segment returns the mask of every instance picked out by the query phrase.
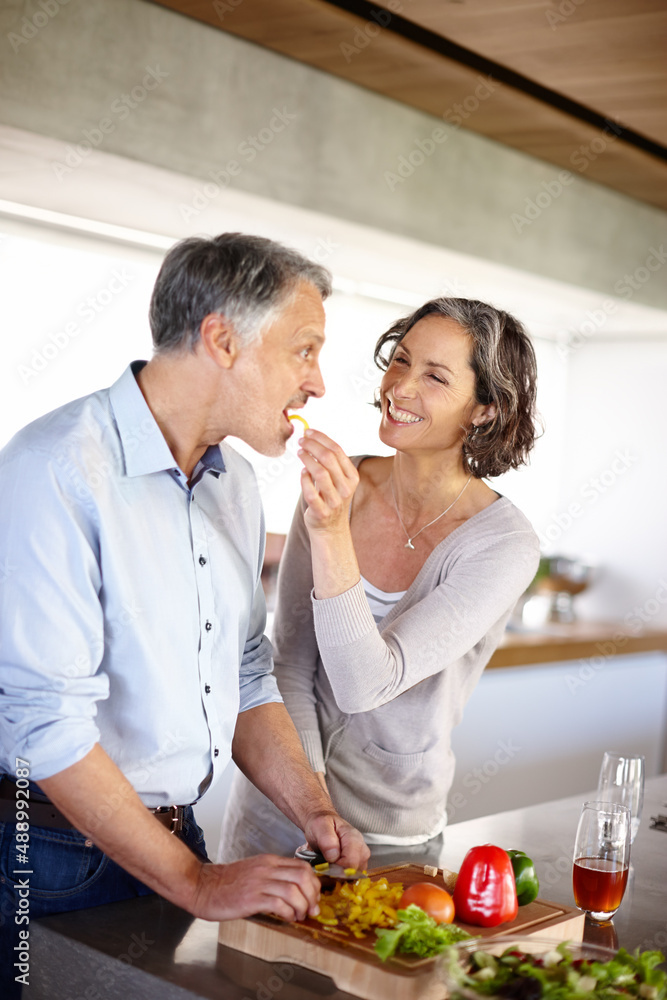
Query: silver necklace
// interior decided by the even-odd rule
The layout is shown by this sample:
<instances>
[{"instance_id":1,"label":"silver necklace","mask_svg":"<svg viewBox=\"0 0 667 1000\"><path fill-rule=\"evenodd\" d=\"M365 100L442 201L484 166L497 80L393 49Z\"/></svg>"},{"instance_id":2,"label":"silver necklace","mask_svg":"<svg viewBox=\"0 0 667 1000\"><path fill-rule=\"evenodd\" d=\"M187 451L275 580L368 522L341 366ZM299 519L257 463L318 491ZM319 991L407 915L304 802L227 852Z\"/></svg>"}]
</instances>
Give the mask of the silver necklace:
<instances>
[{"instance_id":1,"label":"silver necklace","mask_svg":"<svg viewBox=\"0 0 667 1000\"><path fill-rule=\"evenodd\" d=\"M390 487L394 505L398 519L406 535L407 541L404 547L414 550L413 540L423 531L440 519L451 510L461 497L465 491L472 477L472 472L458 495L446 509L412 536L409 536L408 532L401 518L397 504L393 486L393 472L390 476Z\"/></svg>"}]
</instances>

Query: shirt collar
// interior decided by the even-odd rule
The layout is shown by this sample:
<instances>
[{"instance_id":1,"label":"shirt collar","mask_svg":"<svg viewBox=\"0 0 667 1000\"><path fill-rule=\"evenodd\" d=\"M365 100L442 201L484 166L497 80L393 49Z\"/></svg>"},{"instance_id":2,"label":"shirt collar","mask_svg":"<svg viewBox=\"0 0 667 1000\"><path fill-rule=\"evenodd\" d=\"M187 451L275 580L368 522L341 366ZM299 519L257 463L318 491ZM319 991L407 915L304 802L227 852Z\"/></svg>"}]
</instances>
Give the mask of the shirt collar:
<instances>
[{"instance_id":1,"label":"shirt collar","mask_svg":"<svg viewBox=\"0 0 667 1000\"><path fill-rule=\"evenodd\" d=\"M202 456L194 470L192 481L192 486L196 485L205 473L210 471L217 479L222 472L226 472L226 468L224 462L219 445L210 445Z\"/></svg>"},{"instance_id":2,"label":"shirt collar","mask_svg":"<svg viewBox=\"0 0 667 1000\"><path fill-rule=\"evenodd\" d=\"M174 469L176 462L149 408L135 377L147 362L134 360L110 388L109 395L121 443L127 477L134 477ZM207 448L199 463L205 471L210 470L217 474L226 471L219 445L212 445Z\"/></svg>"}]
</instances>

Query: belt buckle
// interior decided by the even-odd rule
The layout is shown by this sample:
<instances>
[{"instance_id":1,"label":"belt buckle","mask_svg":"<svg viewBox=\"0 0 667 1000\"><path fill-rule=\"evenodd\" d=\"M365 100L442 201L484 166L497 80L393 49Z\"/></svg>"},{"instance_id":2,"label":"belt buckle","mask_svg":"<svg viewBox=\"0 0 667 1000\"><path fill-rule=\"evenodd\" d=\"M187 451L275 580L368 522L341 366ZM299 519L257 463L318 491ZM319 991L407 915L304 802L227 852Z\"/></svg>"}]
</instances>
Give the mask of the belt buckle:
<instances>
[{"instance_id":1,"label":"belt buckle","mask_svg":"<svg viewBox=\"0 0 667 1000\"><path fill-rule=\"evenodd\" d=\"M172 805L169 807L170 813L170 818L171 822L170 831L171 834L176 834L181 832L183 828L183 811L182 807L176 805Z\"/></svg>"}]
</instances>

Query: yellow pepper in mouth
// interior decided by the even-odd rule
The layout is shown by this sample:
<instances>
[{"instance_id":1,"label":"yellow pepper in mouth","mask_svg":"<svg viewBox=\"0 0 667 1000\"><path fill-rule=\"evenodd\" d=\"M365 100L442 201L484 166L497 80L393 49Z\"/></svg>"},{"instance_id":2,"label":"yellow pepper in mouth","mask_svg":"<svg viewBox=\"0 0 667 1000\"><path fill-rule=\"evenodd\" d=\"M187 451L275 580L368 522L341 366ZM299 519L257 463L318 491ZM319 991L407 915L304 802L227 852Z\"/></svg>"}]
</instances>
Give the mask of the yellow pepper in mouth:
<instances>
[{"instance_id":1,"label":"yellow pepper in mouth","mask_svg":"<svg viewBox=\"0 0 667 1000\"><path fill-rule=\"evenodd\" d=\"M291 414L288 416L288 420L293 421L298 421L302 423L305 431L309 429L309 425L305 418L297 414Z\"/></svg>"}]
</instances>

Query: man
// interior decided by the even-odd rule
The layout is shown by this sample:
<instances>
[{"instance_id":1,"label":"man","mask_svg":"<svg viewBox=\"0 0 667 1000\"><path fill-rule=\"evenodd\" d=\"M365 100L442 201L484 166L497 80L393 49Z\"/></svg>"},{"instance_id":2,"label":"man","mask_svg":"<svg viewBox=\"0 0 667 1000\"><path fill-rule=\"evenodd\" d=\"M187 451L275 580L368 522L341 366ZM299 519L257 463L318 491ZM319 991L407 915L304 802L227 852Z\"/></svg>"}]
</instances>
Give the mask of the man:
<instances>
[{"instance_id":1,"label":"man","mask_svg":"<svg viewBox=\"0 0 667 1000\"><path fill-rule=\"evenodd\" d=\"M223 439L234 434L265 455L280 455L293 431L286 412L325 392L317 359L324 340L323 300L330 292L329 274L295 252L261 238L228 233L213 239L187 239L169 251L157 279L149 312L156 354L148 363L134 362L113 386L60 408L23 429L0 454L0 549L6 562L0 595L1 814L2 919L18 926L28 898L30 917L97 904L153 890L197 916L217 921L267 910L290 920L318 912L318 881L303 861L267 855L228 865L207 864L190 807L220 775L230 758L296 823L329 860L363 868L369 853L359 833L339 817L309 766L274 682L260 578L265 533L261 505L251 468ZM17 808L30 827L16 825Z\"/></svg>"}]
</instances>

